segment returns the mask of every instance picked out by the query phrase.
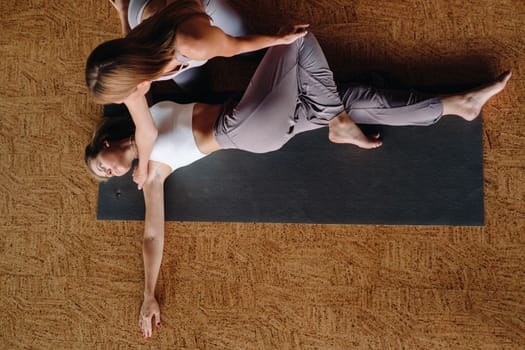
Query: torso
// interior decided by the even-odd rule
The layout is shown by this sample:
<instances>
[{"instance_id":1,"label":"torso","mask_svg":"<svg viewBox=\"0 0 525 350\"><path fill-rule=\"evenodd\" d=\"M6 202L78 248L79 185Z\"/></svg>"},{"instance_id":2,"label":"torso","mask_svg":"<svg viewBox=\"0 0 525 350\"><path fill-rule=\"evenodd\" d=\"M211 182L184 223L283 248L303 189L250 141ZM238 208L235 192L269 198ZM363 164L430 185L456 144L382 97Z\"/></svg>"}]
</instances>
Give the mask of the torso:
<instances>
[{"instance_id":1,"label":"torso","mask_svg":"<svg viewBox=\"0 0 525 350\"><path fill-rule=\"evenodd\" d=\"M214 125L222 109L223 105L221 104L210 105L208 104L196 103L193 110L192 125L193 133L197 146L203 154L209 154L220 149L221 149L214 136Z\"/></svg>"},{"instance_id":2,"label":"torso","mask_svg":"<svg viewBox=\"0 0 525 350\"><path fill-rule=\"evenodd\" d=\"M185 104L180 104L170 101L161 101L150 108L151 113L155 124L159 132L150 157L150 160L168 165L172 171L190 164L221 148L215 140L214 131L214 125L223 105L210 105L197 103Z\"/></svg>"},{"instance_id":3,"label":"torso","mask_svg":"<svg viewBox=\"0 0 525 350\"><path fill-rule=\"evenodd\" d=\"M135 27L140 23L158 12L163 8L177 1L177 0L160 1L158 0L132 0L129 5L128 14L128 22L131 28ZM202 60L192 59L184 55L184 54L176 50L174 59L166 66L162 75L154 80L158 81L169 80L174 78L186 70L204 65L208 60ZM204 12L204 8L201 1L196 0L195 2L201 5ZM182 14L184 10L181 9Z\"/></svg>"}]
</instances>

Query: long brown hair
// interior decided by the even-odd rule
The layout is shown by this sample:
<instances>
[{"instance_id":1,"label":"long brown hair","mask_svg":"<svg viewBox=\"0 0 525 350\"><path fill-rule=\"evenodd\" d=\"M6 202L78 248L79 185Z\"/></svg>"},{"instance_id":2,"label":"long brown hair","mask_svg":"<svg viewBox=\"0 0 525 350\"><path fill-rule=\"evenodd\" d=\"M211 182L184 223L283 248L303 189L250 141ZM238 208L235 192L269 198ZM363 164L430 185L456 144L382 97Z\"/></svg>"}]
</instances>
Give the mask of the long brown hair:
<instances>
[{"instance_id":1,"label":"long brown hair","mask_svg":"<svg viewBox=\"0 0 525 350\"><path fill-rule=\"evenodd\" d=\"M84 158L86 166L92 175L99 180L107 180L96 175L91 167L92 160L95 159L104 147L104 141L113 142L131 138L135 132L135 126L130 116L125 116L103 117L97 126L92 136L91 140L85 149L85 156Z\"/></svg>"},{"instance_id":2,"label":"long brown hair","mask_svg":"<svg viewBox=\"0 0 525 350\"><path fill-rule=\"evenodd\" d=\"M174 44L178 26L183 22L193 16L199 15L208 17L204 11L199 1L193 0L179 0L169 5L160 12L144 21L135 28L124 38L107 41L98 46L89 56L86 65L86 86L97 103L110 103L123 100L132 93L141 82L155 80L161 75L164 67L173 59L176 49Z\"/></svg>"}]
</instances>

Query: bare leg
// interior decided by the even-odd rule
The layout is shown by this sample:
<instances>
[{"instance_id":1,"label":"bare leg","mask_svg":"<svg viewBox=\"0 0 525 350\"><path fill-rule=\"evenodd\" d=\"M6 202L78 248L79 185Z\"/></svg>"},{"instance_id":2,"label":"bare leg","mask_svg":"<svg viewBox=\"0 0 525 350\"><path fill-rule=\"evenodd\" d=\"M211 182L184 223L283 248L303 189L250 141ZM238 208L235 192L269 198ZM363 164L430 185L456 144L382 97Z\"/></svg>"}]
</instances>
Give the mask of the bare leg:
<instances>
[{"instance_id":1,"label":"bare leg","mask_svg":"<svg viewBox=\"0 0 525 350\"><path fill-rule=\"evenodd\" d=\"M364 135L360 128L355 124L345 111L344 111L335 118L329 121L329 141L336 143L346 143L353 144L361 148L370 149L379 147L383 144L379 139L379 133L371 136Z\"/></svg>"},{"instance_id":2,"label":"bare leg","mask_svg":"<svg viewBox=\"0 0 525 350\"><path fill-rule=\"evenodd\" d=\"M468 121L472 121L479 115L484 104L492 97L503 90L505 87L512 74L511 72L506 72L496 79L496 81L490 84L483 86L474 89L460 94L447 96L442 97L443 109L443 115L456 115Z\"/></svg>"},{"instance_id":3,"label":"bare leg","mask_svg":"<svg viewBox=\"0 0 525 350\"><path fill-rule=\"evenodd\" d=\"M130 28L128 21L128 9L130 0L109 0L109 1L113 7L117 10L118 14L121 24L122 33L125 37L129 32Z\"/></svg>"}]
</instances>

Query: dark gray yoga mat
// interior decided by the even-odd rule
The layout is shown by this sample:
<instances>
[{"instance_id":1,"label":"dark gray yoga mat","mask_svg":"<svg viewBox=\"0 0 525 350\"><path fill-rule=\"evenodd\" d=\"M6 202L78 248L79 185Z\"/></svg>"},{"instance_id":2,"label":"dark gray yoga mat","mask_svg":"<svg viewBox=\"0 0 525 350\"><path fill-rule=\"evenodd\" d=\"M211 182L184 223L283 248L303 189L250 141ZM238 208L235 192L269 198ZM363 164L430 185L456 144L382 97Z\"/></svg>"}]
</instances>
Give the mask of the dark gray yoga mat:
<instances>
[{"instance_id":1,"label":"dark gray yoga mat","mask_svg":"<svg viewBox=\"0 0 525 350\"><path fill-rule=\"evenodd\" d=\"M168 179L165 186L166 220L187 221L365 224L420 225L484 225L483 208L482 127L481 117L470 123L456 117L445 117L436 125L428 127L391 127L379 126L368 130L380 130L384 143L381 148L374 150L363 150L351 145L338 145L330 143L327 138L327 128L297 136L279 151L265 154L252 154L235 150L219 151L187 167L176 170ZM114 178L100 185L97 219L105 220L144 220L144 204L142 192L137 190L129 174L121 178Z\"/></svg>"}]
</instances>

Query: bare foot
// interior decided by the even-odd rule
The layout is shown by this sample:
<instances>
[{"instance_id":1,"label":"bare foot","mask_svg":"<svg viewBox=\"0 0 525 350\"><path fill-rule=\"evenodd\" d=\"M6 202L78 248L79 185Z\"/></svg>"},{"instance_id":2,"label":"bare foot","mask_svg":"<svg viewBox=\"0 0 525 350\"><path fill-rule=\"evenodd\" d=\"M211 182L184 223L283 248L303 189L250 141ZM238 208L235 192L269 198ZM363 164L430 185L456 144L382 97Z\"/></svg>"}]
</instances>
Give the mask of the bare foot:
<instances>
[{"instance_id":1,"label":"bare foot","mask_svg":"<svg viewBox=\"0 0 525 350\"><path fill-rule=\"evenodd\" d=\"M443 115L457 115L468 121L472 121L479 115L484 104L492 97L502 91L505 87L512 74L511 71L504 73L497 78L495 82L474 89L460 94L447 96L442 98L443 106Z\"/></svg>"},{"instance_id":2,"label":"bare foot","mask_svg":"<svg viewBox=\"0 0 525 350\"><path fill-rule=\"evenodd\" d=\"M342 143L353 144L361 148L370 149L380 147L383 143L378 140L380 135L378 134L371 136L364 135L360 128L353 122L346 112L343 112L329 122L329 141L336 143Z\"/></svg>"},{"instance_id":3,"label":"bare foot","mask_svg":"<svg viewBox=\"0 0 525 350\"><path fill-rule=\"evenodd\" d=\"M127 12L129 6L130 0L109 0L109 1L114 8L120 13Z\"/></svg>"}]
</instances>

